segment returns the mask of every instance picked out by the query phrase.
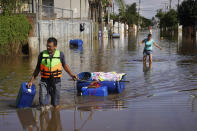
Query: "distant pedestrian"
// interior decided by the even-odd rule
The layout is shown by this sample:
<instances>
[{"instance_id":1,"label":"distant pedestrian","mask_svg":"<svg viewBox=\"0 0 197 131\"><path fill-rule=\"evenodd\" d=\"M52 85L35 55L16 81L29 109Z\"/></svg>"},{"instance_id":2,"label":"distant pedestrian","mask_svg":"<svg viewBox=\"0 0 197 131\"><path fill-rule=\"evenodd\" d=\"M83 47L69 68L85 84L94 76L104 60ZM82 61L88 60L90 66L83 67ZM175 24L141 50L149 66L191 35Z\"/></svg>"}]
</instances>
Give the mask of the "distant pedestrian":
<instances>
[{"instance_id":1,"label":"distant pedestrian","mask_svg":"<svg viewBox=\"0 0 197 131\"><path fill-rule=\"evenodd\" d=\"M41 108L43 111L49 107L49 96L51 96L51 104L57 109L59 108L60 98L61 83L62 71L62 66L66 72L75 80L77 79L77 76L72 73L65 61L64 53L56 49L57 47L57 40L54 38L52 37L47 40L47 50L45 50L39 54L38 59L37 65L31 78L29 82L28 83L28 87L31 87L33 80L36 78L40 71L41 73L41 78L39 92L39 100Z\"/></svg>"},{"instance_id":2,"label":"distant pedestrian","mask_svg":"<svg viewBox=\"0 0 197 131\"><path fill-rule=\"evenodd\" d=\"M145 43L145 45L143 53L143 61L145 65L146 63L146 59L148 55L149 57L149 64L152 64L152 45L154 45L161 50L163 49L155 42L154 41L152 38L152 35L150 34L147 35L149 36L140 42L139 43L140 47L142 44L143 43Z\"/></svg>"}]
</instances>

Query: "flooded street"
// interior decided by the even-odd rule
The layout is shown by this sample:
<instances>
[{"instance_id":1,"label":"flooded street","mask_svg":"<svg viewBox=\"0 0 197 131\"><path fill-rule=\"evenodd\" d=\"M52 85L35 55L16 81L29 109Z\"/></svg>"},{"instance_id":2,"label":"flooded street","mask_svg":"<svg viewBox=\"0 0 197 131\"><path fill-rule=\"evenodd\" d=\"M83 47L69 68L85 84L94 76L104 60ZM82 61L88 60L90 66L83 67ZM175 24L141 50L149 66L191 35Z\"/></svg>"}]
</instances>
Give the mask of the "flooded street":
<instances>
[{"instance_id":1,"label":"flooded street","mask_svg":"<svg viewBox=\"0 0 197 131\"><path fill-rule=\"evenodd\" d=\"M125 38L109 40L101 40L88 43L84 43L83 49L71 49L66 46L59 49L65 53L66 62L75 74L85 71L94 72L96 71L109 72L113 71L126 73L129 83L126 83L126 87L123 93L110 95L107 97L91 97L76 96L75 84L64 71L62 79L61 104L61 109L58 111L51 110L44 114L40 114L40 110L36 109L38 103L38 93L33 103L35 108L29 109L15 109L15 100L19 89L22 82L28 81L37 63L37 56L32 58L25 57L9 58L1 58L0 69L0 130L27 130L68 131L156 131L196 131L197 127L197 68L197 43L192 40L184 38L177 38L178 36L169 37L161 36L159 30L153 30L153 39L161 46L163 51L153 47L153 61L152 68L143 65L142 60L144 46L138 46L137 43L147 36L148 31L140 32L138 38L133 35L129 39ZM35 82L38 92L39 77Z\"/></svg>"}]
</instances>

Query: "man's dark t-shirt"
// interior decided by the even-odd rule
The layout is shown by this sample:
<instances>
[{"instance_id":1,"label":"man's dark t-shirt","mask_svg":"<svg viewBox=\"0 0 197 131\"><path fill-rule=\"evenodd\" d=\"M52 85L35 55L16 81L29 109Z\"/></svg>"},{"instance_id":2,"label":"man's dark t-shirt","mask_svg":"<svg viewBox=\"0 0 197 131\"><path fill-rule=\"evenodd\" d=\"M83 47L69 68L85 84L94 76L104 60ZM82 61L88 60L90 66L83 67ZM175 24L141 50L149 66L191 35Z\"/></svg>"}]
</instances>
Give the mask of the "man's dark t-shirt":
<instances>
[{"instance_id":1,"label":"man's dark t-shirt","mask_svg":"<svg viewBox=\"0 0 197 131\"><path fill-rule=\"evenodd\" d=\"M41 52L38 57L38 60L36 68L38 70L40 70L40 66L42 59L43 52ZM60 52L60 60L62 64L63 67L66 63L65 60L65 58L64 53L62 52ZM52 56L51 55L51 57L52 57Z\"/></svg>"}]
</instances>

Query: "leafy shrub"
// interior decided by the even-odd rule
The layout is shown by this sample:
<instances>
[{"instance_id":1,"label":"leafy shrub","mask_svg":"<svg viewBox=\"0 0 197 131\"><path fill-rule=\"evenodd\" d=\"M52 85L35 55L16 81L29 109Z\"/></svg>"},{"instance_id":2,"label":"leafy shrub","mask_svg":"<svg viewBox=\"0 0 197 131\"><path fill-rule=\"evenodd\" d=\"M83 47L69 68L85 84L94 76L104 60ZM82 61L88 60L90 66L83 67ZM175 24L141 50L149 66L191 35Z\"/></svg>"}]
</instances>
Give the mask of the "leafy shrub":
<instances>
[{"instance_id":1,"label":"leafy shrub","mask_svg":"<svg viewBox=\"0 0 197 131\"><path fill-rule=\"evenodd\" d=\"M0 15L0 54L16 54L20 53L22 45L27 43L27 41L30 29L31 29L31 25L27 19L23 14L14 14L12 15Z\"/></svg>"}]
</instances>

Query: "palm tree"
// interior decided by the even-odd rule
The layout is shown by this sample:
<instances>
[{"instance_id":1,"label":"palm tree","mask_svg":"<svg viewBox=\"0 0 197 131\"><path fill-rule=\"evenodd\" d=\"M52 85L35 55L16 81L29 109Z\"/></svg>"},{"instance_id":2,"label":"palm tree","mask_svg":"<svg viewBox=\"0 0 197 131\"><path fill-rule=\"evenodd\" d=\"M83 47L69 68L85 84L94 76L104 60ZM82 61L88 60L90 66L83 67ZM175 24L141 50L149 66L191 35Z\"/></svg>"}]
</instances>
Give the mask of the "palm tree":
<instances>
[{"instance_id":1,"label":"palm tree","mask_svg":"<svg viewBox=\"0 0 197 131\"><path fill-rule=\"evenodd\" d=\"M120 21L124 23L125 24L124 29L126 34L126 24L128 24L129 28L130 31L132 24L136 23L134 24L138 23L137 21L137 17L139 17L138 13L137 15L136 3L134 3L130 5L125 5L124 0L116 0L116 3L117 1L119 7L119 11Z\"/></svg>"},{"instance_id":2,"label":"palm tree","mask_svg":"<svg viewBox=\"0 0 197 131\"><path fill-rule=\"evenodd\" d=\"M124 1L125 0L116 0L114 1L118 4L120 13L122 14L120 15L125 15L126 5Z\"/></svg>"},{"instance_id":3,"label":"palm tree","mask_svg":"<svg viewBox=\"0 0 197 131\"><path fill-rule=\"evenodd\" d=\"M119 12L120 22L121 20L124 24L124 36L126 36L126 29L127 31L126 24L127 19L126 16L126 5L124 0L116 0L114 1L118 4L119 8Z\"/></svg>"}]
</instances>

